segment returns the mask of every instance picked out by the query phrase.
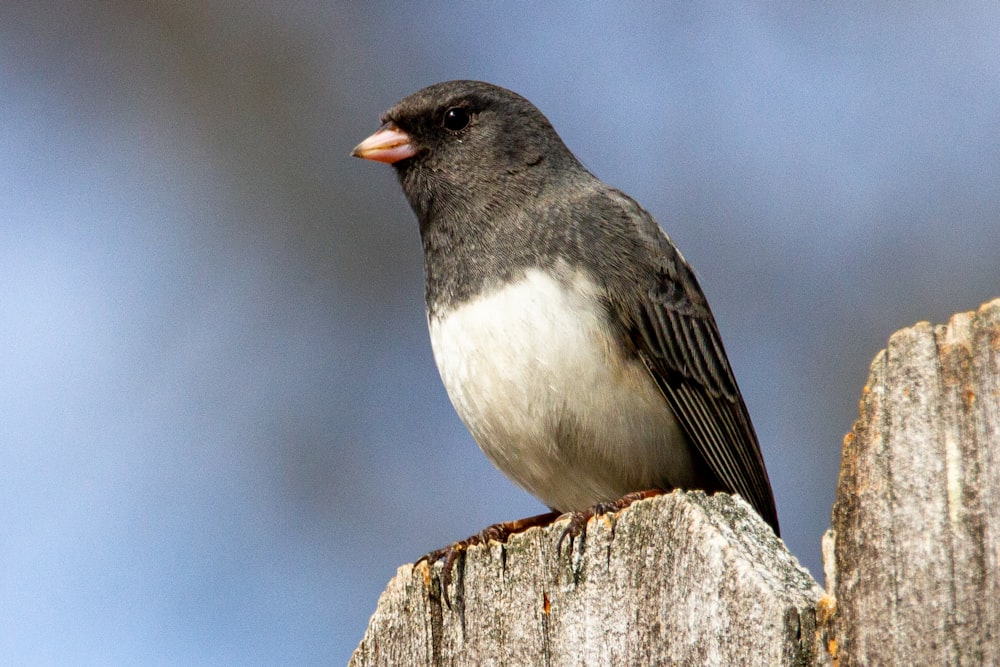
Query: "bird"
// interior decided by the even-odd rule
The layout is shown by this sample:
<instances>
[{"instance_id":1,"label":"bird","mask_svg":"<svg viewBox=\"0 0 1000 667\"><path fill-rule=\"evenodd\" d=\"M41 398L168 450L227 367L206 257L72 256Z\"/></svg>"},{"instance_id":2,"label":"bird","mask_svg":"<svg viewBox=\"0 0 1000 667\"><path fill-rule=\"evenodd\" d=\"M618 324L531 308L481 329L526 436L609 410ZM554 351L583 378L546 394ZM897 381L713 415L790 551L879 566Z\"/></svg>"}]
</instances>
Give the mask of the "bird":
<instances>
[{"instance_id":1,"label":"bird","mask_svg":"<svg viewBox=\"0 0 1000 667\"><path fill-rule=\"evenodd\" d=\"M391 164L418 223L424 259L426 313L434 359L453 406L479 447L499 470L550 508L550 513L495 526L429 556L446 558L446 574L459 549L570 513L574 535L592 514L620 508L639 497L682 488L741 495L779 535L779 521L759 442L708 303L691 266L653 217L632 198L594 176L572 153L543 113L520 94L486 82L458 80L434 84L405 97L381 116L379 129L353 149L351 156Z\"/></svg>"}]
</instances>

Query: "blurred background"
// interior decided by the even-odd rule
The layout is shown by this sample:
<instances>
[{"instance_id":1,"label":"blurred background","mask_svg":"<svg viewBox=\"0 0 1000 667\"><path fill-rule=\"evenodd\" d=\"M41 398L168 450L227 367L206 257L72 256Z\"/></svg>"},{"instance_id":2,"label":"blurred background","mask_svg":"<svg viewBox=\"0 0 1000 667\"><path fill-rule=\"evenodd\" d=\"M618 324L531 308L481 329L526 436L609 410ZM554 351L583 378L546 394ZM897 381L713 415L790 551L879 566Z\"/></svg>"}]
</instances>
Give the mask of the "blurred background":
<instances>
[{"instance_id":1,"label":"blurred background","mask_svg":"<svg viewBox=\"0 0 1000 667\"><path fill-rule=\"evenodd\" d=\"M650 4L591 6L557 2L476 8L455 3L225 2L211 0L134 3L6 0L0 11L0 655L8 664L299 665L346 663L395 567L487 525L544 510L489 465L452 411L431 358L422 300L422 260L416 226L389 167L348 158L349 150L378 126L378 115L401 97L439 80L476 77L515 89L537 104L591 171L634 196L657 217L696 268L713 307L761 440L789 549L821 580L819 538L829 522L843 436L851 427L870 361L894 330L924 319L939 323L1000 294L1000 5Z\"/></svg>"}]
</instances>

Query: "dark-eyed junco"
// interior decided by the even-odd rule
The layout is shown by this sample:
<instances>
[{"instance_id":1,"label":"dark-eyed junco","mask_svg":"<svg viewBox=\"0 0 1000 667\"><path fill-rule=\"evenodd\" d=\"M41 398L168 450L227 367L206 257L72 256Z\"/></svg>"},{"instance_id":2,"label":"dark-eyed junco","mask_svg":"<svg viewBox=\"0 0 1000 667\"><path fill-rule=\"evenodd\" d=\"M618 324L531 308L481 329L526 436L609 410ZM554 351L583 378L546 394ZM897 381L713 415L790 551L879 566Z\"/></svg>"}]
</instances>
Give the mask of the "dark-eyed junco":
<instances>
[{"instance_id":1,"label":"dark-eyed junco","mask_svg":"<svg viewBox=\"0 0 1000 667\"><path fill-rule=\"evenodd\" d=\"M382 127L353 150L353 156L392 164L417 219L425 257L426 303L433 353L453 405L483 451L498 468L556 512L584 512L636 492L679 488L738 493L778 532L776 509L758 442L705 297L690 266L652 217L628 196L597 179L569 151L545 116L526 99L508 90L482 82L452 81L432 85L402 100L382 115Z\"/></svg>"}]
</instances>

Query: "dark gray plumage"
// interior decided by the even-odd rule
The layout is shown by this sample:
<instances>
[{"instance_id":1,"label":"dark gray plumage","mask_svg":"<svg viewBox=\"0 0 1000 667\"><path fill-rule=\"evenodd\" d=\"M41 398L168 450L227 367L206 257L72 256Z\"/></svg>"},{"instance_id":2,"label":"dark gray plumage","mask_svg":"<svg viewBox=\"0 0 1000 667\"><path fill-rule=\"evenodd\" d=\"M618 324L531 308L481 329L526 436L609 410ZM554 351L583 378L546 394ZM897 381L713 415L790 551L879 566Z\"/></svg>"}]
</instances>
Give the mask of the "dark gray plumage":
<instances>
[{"instance_id":1,"label":"dark gray plumage","mask_svg":"<svg viewBox=\"0 0 1000 667\"><path fill-rule=\"evenodd\" d=\"M419 224L425 256L426 300L435 356L454 405L479 444L498 467L557 511L581 511L631 492L651 489L692 488L739 493L778 531L774 501L755 432L729 364L713 316L691 268L650 215L626 195L595 178L572 155L544 115L529 102L511 91L481 82L453 81L430 86L404 99L383 115L383 128L355 149L354 155L392 163Z\"/></svg>"}]
</instances>

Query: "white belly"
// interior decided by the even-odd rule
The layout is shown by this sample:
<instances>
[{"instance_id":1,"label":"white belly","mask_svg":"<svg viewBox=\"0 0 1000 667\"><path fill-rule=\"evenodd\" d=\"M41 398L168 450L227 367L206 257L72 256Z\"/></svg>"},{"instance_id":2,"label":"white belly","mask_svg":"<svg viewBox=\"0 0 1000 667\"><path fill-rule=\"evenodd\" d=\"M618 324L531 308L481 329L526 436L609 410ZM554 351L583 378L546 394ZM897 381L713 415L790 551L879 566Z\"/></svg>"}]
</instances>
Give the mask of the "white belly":
<instances>
[{"instance_id":1,"label":"white belly","mask_svg":"<svg viewBox=\"0 0 1000 667\"><path fill-rule=\"evenodd\" d=\"M520 281L429 320L434 357L454 407L486 455L503 472L550 507L562 511L585 509L597 502L612 501L631 491L696 485L690 449L662 395L640 360L623 361L608 333L603 315L595 303L596 285L577 272L565 284L534 268Z\"/></svg>"}]
</instances>

